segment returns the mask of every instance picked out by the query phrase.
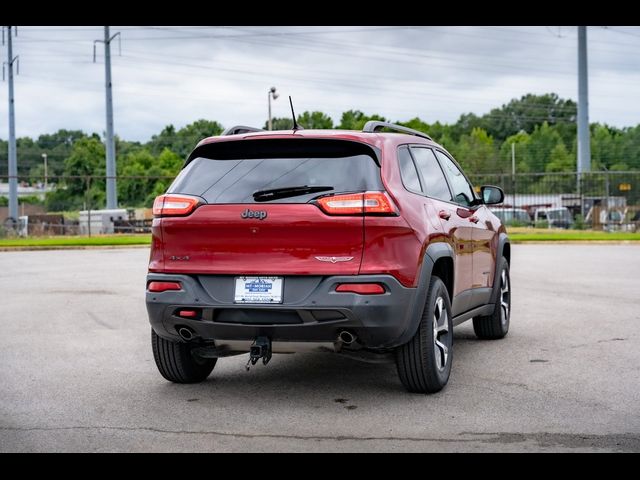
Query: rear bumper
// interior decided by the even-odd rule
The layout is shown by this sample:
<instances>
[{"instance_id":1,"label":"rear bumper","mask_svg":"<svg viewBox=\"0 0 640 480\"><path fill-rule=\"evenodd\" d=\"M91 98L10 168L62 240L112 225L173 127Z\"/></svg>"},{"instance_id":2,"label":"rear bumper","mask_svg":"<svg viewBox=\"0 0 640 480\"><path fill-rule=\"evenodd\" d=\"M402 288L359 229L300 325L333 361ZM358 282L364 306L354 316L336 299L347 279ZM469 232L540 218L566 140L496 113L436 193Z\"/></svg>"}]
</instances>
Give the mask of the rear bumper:
<instances>
[{"instance_id":1,"label":"rear bumper","mask_svg":"<svg viewBox=\"0 0 640 480\"><path fill-rule=\"evenodd\" d=\"M272 341L287 342L334 342L342 330L348 330L356 335L360 344L369 348L392 348L397 346L405 331L411 327L411 313L417 289L403 287L394 277L386 275L340 276L284 276L283 303L278 305L257 305L235 304L233 300L235 276L197 276L149 273L146 281L179 281L183 290L158 293L146 292L146 303L150 322L155 332L160 336L173 341L179 341L178 328L185 326L191 328L199 338L206 340L250 341L259 336L269 337ZM386 293L379 295L361 295L350 293L338 293L334 290L339 283L378 282L385 287ZM189 319L178 316L178 310L187 308L198 311L197 319Z\"/></svg>"}]
</instances>

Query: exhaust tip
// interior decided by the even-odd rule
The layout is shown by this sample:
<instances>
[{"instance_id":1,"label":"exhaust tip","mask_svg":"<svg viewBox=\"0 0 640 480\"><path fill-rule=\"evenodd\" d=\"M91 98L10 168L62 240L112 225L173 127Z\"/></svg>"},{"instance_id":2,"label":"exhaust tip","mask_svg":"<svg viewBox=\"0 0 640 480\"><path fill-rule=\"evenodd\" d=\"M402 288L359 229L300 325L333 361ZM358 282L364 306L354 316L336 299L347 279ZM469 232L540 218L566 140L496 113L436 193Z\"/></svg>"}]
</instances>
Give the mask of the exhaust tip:
<instances>
[{"instance_id":1,"label":"exhaust tip","mask_svg":"<svg viewBox=\"0 0 640 480\"><path fill-rule=\"evenodd\" d=\"M356 340L356 336L350 332L346 330L344 330L339 333L338 337L339 341L346 345L350 345Z\"/></svg>"},{"instance_id":2,"label":"exhaust tip","mask_svg":"<svg viewBox=\"0 0 640 480\"><path fill-rule=\"evenodd\" d=\"M190 341L195 338L195 334L194 333L190 328L186 327L181 327L178 329L178 333L182 339L186 341Z\"/></svg>"}]
</instances>

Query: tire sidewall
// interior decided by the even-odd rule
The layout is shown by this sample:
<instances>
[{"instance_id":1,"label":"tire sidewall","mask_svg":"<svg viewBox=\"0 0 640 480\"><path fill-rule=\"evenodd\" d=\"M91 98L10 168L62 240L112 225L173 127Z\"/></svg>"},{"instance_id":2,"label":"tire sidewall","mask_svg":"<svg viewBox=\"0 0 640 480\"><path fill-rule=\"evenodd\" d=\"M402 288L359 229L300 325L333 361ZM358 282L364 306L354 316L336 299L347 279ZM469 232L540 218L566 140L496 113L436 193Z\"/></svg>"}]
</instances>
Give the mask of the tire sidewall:
<instances>
[{"instance_id":1,"label":"tire sidewall","mask_svg":"<svg viewBox=\"0 0 640 480\"><path fill-rule=\"evenodd\" d=\"M499 276L496 280L498 284L498 295L496 305L497 320L499 324L502 335L506 335L509 330L512 307L512 286L509 269L509 265L505 258L501 257L500 271ZM508 283L509 293L509 314L505 322L503 324L502 301L502 276L503 272L506 272L506 278Z\"/></svg>"},{"instance_id":2,"label":"tire sidewall","mask_svg":"<svg viewBox=\"0 0 640 480\"><path fill-rule=\"evenodd\" d=\"M453 329L451 304L446 286L439 278L435 277L432 280L427 297L426 307L420 324L421 336L421 345L428 376L436 380L442 386L446 385L450 376L453 357ZM448 358L447 363L443 370L439 370L435 361L435 348L433 330L433 321L436 305L436 301L439 297L443 298L446 311L449 333L451 340L449 345Z\"/></svg>"}]
</instances>

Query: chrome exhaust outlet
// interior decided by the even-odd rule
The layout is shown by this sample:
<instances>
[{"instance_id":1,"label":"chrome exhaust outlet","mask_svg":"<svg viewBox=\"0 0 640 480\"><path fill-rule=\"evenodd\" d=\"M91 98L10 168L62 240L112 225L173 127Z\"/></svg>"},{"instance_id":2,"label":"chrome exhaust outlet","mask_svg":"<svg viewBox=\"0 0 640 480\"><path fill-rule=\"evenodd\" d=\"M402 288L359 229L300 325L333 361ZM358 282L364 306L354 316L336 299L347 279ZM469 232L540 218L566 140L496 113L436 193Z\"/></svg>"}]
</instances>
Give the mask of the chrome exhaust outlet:
<instances>
[{"instance_id":1,"label":"chrome exhaust outlet","mask_svg":"<svg viewBox=\"0 0 640 480\"><path fill-rule=\"evenodd\" d=\"M344 330L340 332L338 336L338 340L342 343L346 345L350 345L355 342L356 338L356 336L350 332L346 330Z\"/></svg>"},{"instance_id":2,"label":"chrome exhaust outlet","mask_svg":"<svg viewBox=\"0 0 640 480\"><path fill-rule=\"evenodd\" d=\"M195 334L190 328L186 327L182 327L178 329L178 333L183 340L188 342L194 339L195 338Z\"/></svg>"}]
</instances>

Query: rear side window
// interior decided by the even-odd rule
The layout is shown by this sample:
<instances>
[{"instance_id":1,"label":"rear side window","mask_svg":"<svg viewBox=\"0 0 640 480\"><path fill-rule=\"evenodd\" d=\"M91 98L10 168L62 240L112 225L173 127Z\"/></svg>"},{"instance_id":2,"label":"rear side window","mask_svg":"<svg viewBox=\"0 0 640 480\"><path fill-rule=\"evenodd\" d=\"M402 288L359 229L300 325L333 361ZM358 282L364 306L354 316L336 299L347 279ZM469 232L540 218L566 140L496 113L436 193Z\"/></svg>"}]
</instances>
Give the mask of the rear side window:
<instances>
[{"instance_id":1,"label":"rear side window","mask_svg":"<svg viewBox=\"0 0 640 480\"><path fill-rule=\"evenodd\" d=\"M415 165L407 147L401 147L398 152L398 157L401 173L402 180L404 185L407 190L418 193L422 193L421 185Z\"/></svg>"},{"instance_id":2,"label":"rear side window","mask_svg":"<svg viewBox=\"0 0 640 480\"><path fill-rule=\"evenodd\" d=\"M181 172L170 187L168 193L197 195L203 198L210 204L257 203L253 194L260 191L305 187L329 187L319 192L291 195L284 198L273 198L267 203L305 203L317 196L340 192L357 192L371 190L383 190L380 174L380 169L372 157L348 147L330 152L313 148L314 144L309 141L309 148L305 151L299 148L279 151L271 147L260 152L252 145L252 151L242 149L242 141L238 141L238 151L224 153L227 158L212 158L198 157L191 161ZM245 155L251 158L237 158ZM228 150L232 145L225 146Z\"/></svg>"},{"instance_id":3,"label":"rear side window","mask_svg":"<svg viewBox=\"0 0 640 480\"><path fill-rule=\"evenodd\" d=\"M472 188L461 171L451 159L443 153L436 151L436 154L442 165L442 167L450 182L454 197L454 201L459 204L466 206L472 206L474 202L475 198Z\"/></svg>"},{"instance_id":4,"label":"rear side window","mask_svg":"<svg viewBox=\"0 0 640 480\"><path fill-rule=\"evenodd\" d=\"M422 176L425 194L430 197L450 202L452 199L445 177L432 150L428 148L424 148L412 147L411 151Z\"/></svg>"}]
</instances>

